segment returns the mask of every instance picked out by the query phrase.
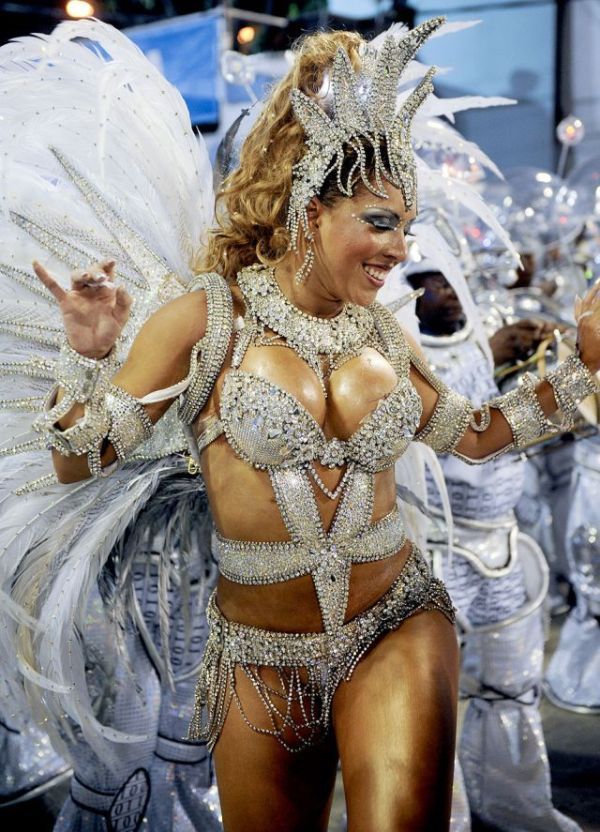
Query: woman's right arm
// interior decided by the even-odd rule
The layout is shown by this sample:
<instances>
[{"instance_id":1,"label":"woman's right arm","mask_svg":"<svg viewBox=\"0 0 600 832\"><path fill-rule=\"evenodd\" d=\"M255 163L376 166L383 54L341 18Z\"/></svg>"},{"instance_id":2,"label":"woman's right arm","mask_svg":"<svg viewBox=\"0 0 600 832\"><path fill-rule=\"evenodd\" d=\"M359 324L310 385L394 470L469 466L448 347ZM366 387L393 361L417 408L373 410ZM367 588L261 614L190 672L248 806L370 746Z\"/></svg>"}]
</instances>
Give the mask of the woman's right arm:
<instances>
[{"instance_id":1,"label":"woman's right arm","mask_svg":"<svg viewBox=\"0 0 600 832\"><path fill-rule=\"evenodd\" d=\"M206 296L204 291L197 290L179 297L161 308L143 325L134 342L125 361L110 380L111 384L135 399L140 399L154 392L168 388L186 378L190 369L190 357L193 347L205 334L207 317ZM127 320L131 302L121 289L120 298L124 312L116 319L115 312L118 290L111 286L98 289L90 282L83 286L81 276L74 276L72 292L56 291L57 284L43 268L36 264L36 274L57 298L62 312L69 344L80 355L93 359L109 353ZM67 455L54 447L52 453L55 470L60 483L70 483L90 477L87 452ZM54 424L57 436L76 425L84 417L86 405L77 402ZM174 401L174 396L153 403L133 406L141 407L152 424L156 423ZM100 460L102 469L116 461L117 454L112 444L107 437L101 443ZM54 403L59 404L66 392L59 387ZM77 319L74 318L74 309L77 305ZM105 264L99 264L99 269L105 269ZM111 299L105 289L112 293Z\"/></svg>"}]
</instances>

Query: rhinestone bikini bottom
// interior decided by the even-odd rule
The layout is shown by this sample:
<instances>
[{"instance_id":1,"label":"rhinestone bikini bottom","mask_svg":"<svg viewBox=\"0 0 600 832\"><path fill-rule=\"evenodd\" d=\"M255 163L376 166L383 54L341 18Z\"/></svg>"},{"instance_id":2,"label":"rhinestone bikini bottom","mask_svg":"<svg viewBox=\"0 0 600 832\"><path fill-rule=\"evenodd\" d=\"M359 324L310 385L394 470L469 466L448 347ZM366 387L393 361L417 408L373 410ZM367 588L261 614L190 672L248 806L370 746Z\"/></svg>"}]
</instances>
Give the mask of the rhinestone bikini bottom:
<instances>
[{"instance_id":1,"label":"rhinestone bikini bottom","mask_svg":"<svg viewBox=\"0 0 600 832\"><path fill-rule=\"evenodd\" d=\"M421 552L413 545L404 567L390 589L371 607L340 627L335 633L292 633L267 630L227 620L219 610L213 593L208 605L209 636L197 683L194 714L189 731L189 739L206 741L210 752L215 747L233 699L245 723L254 731L274 738L290 751L299 751L317 743L328 732L332 700L338 685L344 680L349 680L358 662L380 636L398 627L404 619L421 610L440 610L453 624L455 619L453 606L443 582L434 577ZM240 672L250 681L252 688L244 683L242 694ZM245 689L253 689L254 695L248 696Z\"/></svg>"}]
</instances>

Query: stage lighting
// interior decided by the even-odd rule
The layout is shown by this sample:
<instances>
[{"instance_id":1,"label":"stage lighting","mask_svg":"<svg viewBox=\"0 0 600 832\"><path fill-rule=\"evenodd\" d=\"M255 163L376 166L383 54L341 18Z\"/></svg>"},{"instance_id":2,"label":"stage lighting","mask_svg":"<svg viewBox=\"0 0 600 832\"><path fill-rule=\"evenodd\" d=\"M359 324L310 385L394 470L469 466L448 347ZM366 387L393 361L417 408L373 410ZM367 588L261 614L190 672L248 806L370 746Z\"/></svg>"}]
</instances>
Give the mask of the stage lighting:
<instances>
[{"instance_id":1,"label":"stage lighting","mask_svg":"<svg viewBox=\"0 0 600 832\"><path fill-rule=\"evenodd\" d=\"M94 6L87 0L68 0L65 7L65 11L70 17L79 19L93 16L95 12Z\"/></svg>"},{"instance_id":2,"label":"stage lighting","mask_svg":"<svg viewBox=\"0 0 600 832\"><path fill-rule=\"evenodd\" d=\"M240 45L247 45L251 43L254 39L256 35L256 29L252 26L244 26L237 32L237 40Z\"/></svg>"}]
</instances>

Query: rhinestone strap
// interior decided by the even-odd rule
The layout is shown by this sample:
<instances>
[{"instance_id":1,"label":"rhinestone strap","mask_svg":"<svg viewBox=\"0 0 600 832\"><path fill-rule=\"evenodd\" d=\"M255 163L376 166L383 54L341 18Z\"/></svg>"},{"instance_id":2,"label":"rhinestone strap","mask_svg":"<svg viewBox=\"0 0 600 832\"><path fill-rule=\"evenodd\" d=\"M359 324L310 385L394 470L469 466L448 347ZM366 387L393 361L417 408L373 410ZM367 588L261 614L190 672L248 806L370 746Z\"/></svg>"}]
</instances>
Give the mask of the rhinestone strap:
<instances>
[{"instance_id":1,"label":"rhinestone strap","mask_svg":"<svg viewBox=\"0 0 600 832\"><path fill-rule=\"evenodd\" d=\"M204 289L206 293L207 307L207 323L205 335L193 348L190 361L191 382L187 390L181 397L178 410L180 420L185 424L192 424L206 403L225 360L233 329L233 303L231 293L224 279L215 273L207 273L198 276L193 283L192 290Z\"/></svg>"},{"instance_id":2,"label":"rhinestone strap","mask_svg":"<svg viewBox=\"0 0 600 832\"><path fill-rule=\"evenodd\" d=\"M562 363L546 374L545 379L552 387L557 404L563 415L562 429L567 430L572 427L579 403L589 396L599 392L599 386L595 376L576 354L572 354Z\"/></svg>"},{"instance_id":3,"label":"rhinestone strap","mask_svg":"<svg viewBox=\"0 0 600 832\"><path fill-rule=\"evenodd\" d=\"M400 325L389 309L378 303L374 303L370 308L385 357L389 360L399 378L403 378L409 374L411 356L411 351Z\"/></svg>"},{"instance_id":4,"label":"rhinestone strap","mask_svg":"<svg viewBox=\"0 0 600 832\"><path fill-rule=\"evenodd\" d=\"M220 571L226 578L237 583L255 585L271 584L293 579L310 573L321 555L321 550L289 541L281 542L253 542L228 539L217 535L217 553ZM362 563L382 560L398 552L406 541L404 525L399 511L395 510L374 524L344 546L344 557L351 563ZM322 549L328 548L324 543Z\"/></svg>"}]
</instances>

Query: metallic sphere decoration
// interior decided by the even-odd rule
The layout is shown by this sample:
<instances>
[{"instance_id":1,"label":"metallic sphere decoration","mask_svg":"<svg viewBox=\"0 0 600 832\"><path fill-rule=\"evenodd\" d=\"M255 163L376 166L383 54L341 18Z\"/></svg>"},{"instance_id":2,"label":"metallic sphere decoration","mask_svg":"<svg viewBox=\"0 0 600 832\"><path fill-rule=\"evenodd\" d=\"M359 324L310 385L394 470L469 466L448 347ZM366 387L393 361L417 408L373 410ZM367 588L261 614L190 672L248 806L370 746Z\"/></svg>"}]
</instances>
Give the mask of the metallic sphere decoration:
<instances>
[{"instance_id":1,"label":"metallic sphere decoration","mask_svg":"<svg viewBox=\"0 0 600 832\"><path fill-rule=\"evenodd\" d=\"M556 128L556 135L558 140L565 146L572 147L578 145L583 139L585 135L585 128L582 120L573 115L569 115L560 122Z\"/></svg>"},{"instance_id":2,"label":"metallic sphere decoration","mask_svg":"<svg viewBox=\"0 0 600 832\"><path fill-rule=\"evenodd\" d=\"M221 72L224 78L228 83L237 85L246 86L252 84L255 79L255 72L247 56L235 51L227 50L221 55Z\"/></svg>"}]
</instances>

